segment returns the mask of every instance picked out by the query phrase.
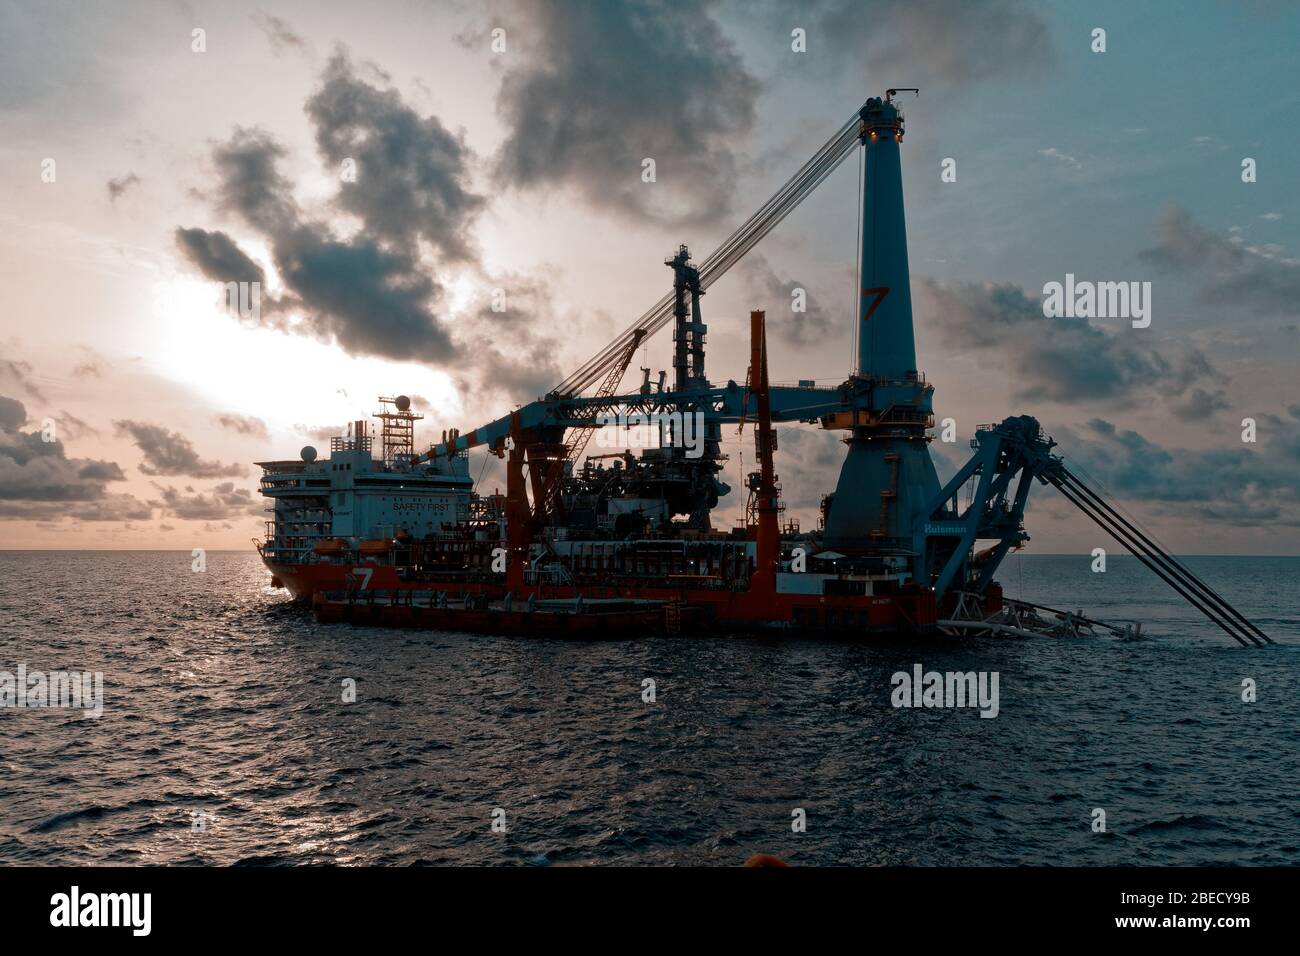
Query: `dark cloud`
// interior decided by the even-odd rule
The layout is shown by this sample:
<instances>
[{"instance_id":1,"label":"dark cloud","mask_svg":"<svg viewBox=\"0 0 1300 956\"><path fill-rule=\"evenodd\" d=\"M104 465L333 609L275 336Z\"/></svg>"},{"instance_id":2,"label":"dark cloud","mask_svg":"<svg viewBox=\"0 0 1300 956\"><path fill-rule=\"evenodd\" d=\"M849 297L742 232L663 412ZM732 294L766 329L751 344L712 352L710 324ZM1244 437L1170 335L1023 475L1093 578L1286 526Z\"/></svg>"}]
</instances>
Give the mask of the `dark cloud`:
<instances>
[{"instance_id":1,"label":"dark cloud","mask_svg":"<svg viewBox=\"0 0 1300 956\"><path fill-rule=\"evenodd\" d=\"M107 183L107 188L111 202L115 202L133 185L139 184L141 180L134 172L127 175L110 179Z\"/></svg>"},{"instance_id":2,"label":"dark cloud","mask_svg":"<svg viewBox=\"0 0 1300 956\"><path fill-rule=\"evenodd\" d=\"M813 295L807 284L795 278L783 278L777 274L765 257L752 252L744 261L743 270L757 307L761 305L767 312L767 326L777 338L797 347L818 345L824 346L828 335L843 331L843 323L837 323L822 307L820 297ZM805 312L793 312L793 295L796 288L804 289L805 296Z\"/></svg>"},{"instance_id":3,"label":"dark cloud","mask_svg":"<svg viewBox=\"0 0 1300 956\"><path fill-rule=\"evenodd\" d=\"M307 313L307 326L320 340L337 342L342 349L354 354L371 354L405 361L422 359L440 363L452 361L459 353L443 321L432 313L429 307L441 289L413 256L402 250L388 250L361 236L348 241L335 239L320 224L311 224L276 239L273 249L284 284L296 294Z\"/></svg>"},{"instance_id":4,"label":"dark cloud","mask_svg":"<svg viewBox=\"0 0 1300 956\"><path fill-rule=\"evenodd\" d=\"M309 220L293 198L291 186L277 167L285 152L265 131L237 129L230 139L215 148L213 157L218 176L219 208L236 215L265 236L287 293L282 300L271 299L263 289L261 322L274 328L308 334L355 354L369 354L398 359L450 360L457 352L446 327L429 309L441 290L418 258L418 250L385 244L364 231L348 239L337 238L326 223ZM261 271L227 234L181 229L176 235L183 251L206 275L219 281L241 281L231 275L260 275ZM304 321L291 327L282 318L288 305L302 312Z\"/></svg>"},{"instance_id":5,"label":"dark cloud","mask_svg":"<svg viewBox=\"0 0 1300 956\"><path fill-rule=\"evenodd\" d=\"M154 424L127 420L118 420L113 422L117 433L130 436L145 457L138 470L147 475L162 476L187 476L199 478L233 477L245 474L247 470L241 465L202 460L189 440L182 435Z\"/></svg>"},{"instance_id":6,"label":"dark cloud","mask_svg":"<svg viewBox=\"0 0 1300 956\"><path fill-rule=\"evenodd\" d=\"M215 146L211 157L218 177L218 202L222 210L240 217L262 232L273 235L296 228L301 214L292 194L292 185L279 169L279 162L289 154L269 132L256 128L236 127L228 140Z\"/></svg>"},{"instance_id":7,"label":"dark cloud","mask_svg":"<svg viewBox=\"0 0 1300 956\"><path fill-rule=\"evenodd\" d=\"M1171 361L1150 346L1144 334L1124 328L1112 335L1082 319L1044 316L1041 302L1015 286L971 283L945 284L922 278L913 282L914 300L918 320L936 330L936 342L951 354L977 352L1000 365L1013 386L1013 398L1068 403L1111 401L1154 392L1162 397L1175 414L1191 418L1201 409L1227 407L1220 384L1225 379L1201 352L1190 348Z\"/></svg>"},{"instance_id":8,"label":"dark cloud","mask_svg":"<svg viewBox=\"0 0 1300 956\"><path fill-rule=\"evenodd\" d=\"M1295 477L1300 460L1300 419L1266 415L1261 417L1257 444L1242 443L1234 432L1222 447L1210 449L1166 448L1133 430L1125 430L1104 419L1092 419L1080 430L1061 426L1051 431L1069 468L1120 498L1157 503L1163 513L1230 525L1275 525L1300 526L1300 484Z\"/></svg>"},{"instance_id":9,"label":"dark cloud","mask_svg":"<svg viewBox=\"0 0 1300 956\"><path fill-rule=\"evenodd\" d=\"M1225 305L1269 315L1300 316L1300 259L1287 257L1279 247L1255 245L1213 233L1196 223L1185 209L1176 205L1167 209L1156 222L1158 244L1139 253L1143 260L1166 271L1187 277L1197 285L1203 301L1216 305Z\"/></svg>"},{"instance_id":10,"label":"dark cloud","mask_svg":"<svg viewBox=\"0 0 1300 956\"><path fill-rule=\"evenodd\" d=\"M318 91L308 100L305 109L315 128L316 144L321 157L336 174L349 158L356 163L356 181L341 179L336 206L362 219L366 232L410 251L420 237L449 260L469 260L476 257L469 240L471 222L484 205L484 199L468 189L471 156L462 139L446 130L436 116L423 117L405 103L396 89L382 89L360 80L343 51L332 56Z\"/></svg>"},{"instance_id":11,"label":"dark cloud","mask_svg":"<svg viewBox=\"0 0 1300 956\"><path fill-rule=\"evenodd\" d=\"M0 430L5 432L16 431L26 422L26 411L23 403L15 399L0 395Z\"/></svg>"},{"instance_id":12,"label":"dark cloud","mask_svg":"<svg viewBox=\"0 0 1300 956\"><path fill-rule=\"evenodd\" d=\"M175 238L178 246L195 266L208 278L220 283L233 282L265 282L264 270L240 249L236 243L225 232L205 230L201 228L178 228L175 232Z\"/></svg>"},{"instance_id":13,"label":"dark cloud","mask_svg":"<svg viewBox=\"0 0 1300 956\"><path fill-rule=\"evenodd\" d=\"M70 502L96 502L107 498L107 483L126 479L121 468L111 461L67 457L62 441L46 442L39 430L24 433L21 429L27 419L26 409L19 401L0 395L0 500L3 504L0 515L8 517L54 518L67 513L63 506Z\"/></svg>"},{"instance_id":14,"label":"dark cloud","mask_svg":"<svg viewBox=\"0 0 1300 956\"><path fill-rule=\"evenodd\" d=\"M222 521L261 513L262 503L249 489L237 489L232 482L224 482L213 487L207 492L198 492L189 486L182 490L171 487L158 487L162 498L158 503L167 516L184 520Z\"/></svg>"},{"instance_id":15,"label":"dark cloud","mask_svg":"<svg viewBox=\"0 0 1300 956\"><path fill-rule=\"evenodd\" d=\"M711 222L729 210L737 169L732 149L753 128L758 84L715 19L716 3L687 5L665 0L629 0L620 3L530 0L510 6L506 17L509 52L496 106L509 131L497 158L496 178L503 184L525 188L570 187L594 205L633 217L677 224ZM656 183L642 182L642 160L656 160Z\"/></svg>"}]
</instances>

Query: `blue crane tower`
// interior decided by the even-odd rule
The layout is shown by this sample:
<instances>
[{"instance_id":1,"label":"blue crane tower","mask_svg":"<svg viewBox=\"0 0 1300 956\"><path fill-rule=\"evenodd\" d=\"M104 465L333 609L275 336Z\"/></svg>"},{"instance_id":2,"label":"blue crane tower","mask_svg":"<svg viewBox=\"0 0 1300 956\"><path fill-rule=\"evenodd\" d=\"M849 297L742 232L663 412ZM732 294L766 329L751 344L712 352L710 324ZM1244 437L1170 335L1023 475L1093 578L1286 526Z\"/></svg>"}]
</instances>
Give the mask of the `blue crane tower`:
<instances>
[{"instance_id":1,"label":"blue crane tower","mask_svg":"<svg viewBox=\"0 0 1300 956\"><path fill-rule=\"evenodd\" d=\"M825 544L833 548L860 547L867 542L882 549L911 549L913 521L941 488L929 450L926 429L933 425L932 388L917 371L911 299L900 151L904 130L902 116L891 89L885 98L870 97L860 111L860 138L865 152L858 313L856 317L857 369L847 385L856 400L852 409L832 416L824 426L849 429L848 449L834 494L828 498L825 516Z\"/></svg>"}]
</instances>

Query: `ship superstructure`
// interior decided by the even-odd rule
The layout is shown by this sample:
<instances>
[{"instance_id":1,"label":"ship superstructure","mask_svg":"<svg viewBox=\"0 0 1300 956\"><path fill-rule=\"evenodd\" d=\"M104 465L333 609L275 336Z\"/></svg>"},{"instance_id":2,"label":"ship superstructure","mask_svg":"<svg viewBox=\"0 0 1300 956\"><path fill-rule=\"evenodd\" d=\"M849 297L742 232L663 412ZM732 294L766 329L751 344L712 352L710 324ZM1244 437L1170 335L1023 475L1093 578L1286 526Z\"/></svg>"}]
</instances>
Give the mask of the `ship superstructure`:
<instances>
[{"instance_id":1,"label":"ship superstructure","mask_svg":"<svg viewBox=\"0 0 1300 956\"><path fill-rule=\"evenodd\" d=\"M1031 605L1005 600L994 576L1004 556L1028 540L1022 516L1034 480L1053 485L1238 642L1259 644L1269 639L1069 470L1033 417L1017 415L975 431L970 460L942 485L930 454L933 388L916 366L900 157L905 121L893 90L868 100L766 204L708 257L696 263L684 244L664 262L673 272L673 290L549 394L468 432L450 429L426 451L415 452L415 414L406 398L381 399L379 450L365 420L332 441L328 460L305 447L298 461L265 462L262 493L275 502L262 554L277 584L314 601L320 617L522 633L767 628L860 635L906 631L1031 633L1057 627L1073 632L1099 623L1057 611L1054 624ZM765 315L752 313L750 365L742 379L716 385L705 373L707 327L700 309L705 291L860 147L863 151L862 226L853 372L835 387L773 385L768 381ZM844 432L847 451L837 485L824 499L821 528L782 527L775 423L801 423ZM731 490L720 478L722 428L751 428L758 469L746 476L748 502L739 528L716 529L711 512ZM605 422L654 421L662 441L640 452L583 456L593 433ZM619 391L639 344L671 323L674 333L672 380L644 369L639 389ZM479 495L470 477L466 455L483 447L506 463L505 494Z\"/></svg>"},{"instance_id":2,"label":"ship superstructure","mask_svg":"<svg viewBox=\"0 0 1300 956\"><path fill-rule=\"evenodd\" d=\"M466 458L463 454L432 461L418 461L414 445L414 426L423 416L411 410L409 397L381 397L377 435L366 420L351 422L345 435L330 438L329 456L322 460L313 446L304 447L298 459L257 463L264 470L259 489L270 501L265 540L259 543L263 557L272 566L288 569L294 583L310 580L292 570L370 557L390 558L395 539L462 535L478 523L482 534L497 533L488 519L491 503L473 494Z\"/></svg>"}]
</instances>

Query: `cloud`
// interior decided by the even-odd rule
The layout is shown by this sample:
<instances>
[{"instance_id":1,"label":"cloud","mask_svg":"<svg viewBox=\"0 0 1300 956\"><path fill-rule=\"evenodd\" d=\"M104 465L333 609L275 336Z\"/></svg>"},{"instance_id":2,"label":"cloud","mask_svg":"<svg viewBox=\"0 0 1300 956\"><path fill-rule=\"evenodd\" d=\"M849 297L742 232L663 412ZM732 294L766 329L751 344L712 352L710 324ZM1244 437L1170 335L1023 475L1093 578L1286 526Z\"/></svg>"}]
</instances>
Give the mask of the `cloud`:
<instances>
[{"instance_id":1,"label":"cloud","mask_svg":"<svg viewBox=\"0 0 1300 956\"><path fill-rule=\"evenodd\" d=\"M456 374L457 387L464 393L495 393L508 401L529 401L549 391L565 374L554 358L561 347L556 338L539 330L562 329L570 325L557 314L550 287L544 280L520 274L504 274L486 279L485 283L504 292L504 311L496 312L488 302L463 320L464 334L474 342L469 365Z\"/></svg>"},{"instance_id":2,"label":"cloud","mask_svg":"<svg viewBox=\"0 0 1300 956\"><path fill-rule=\"evenodd\" d=\"M1180 417L1191 418L1203 409L1228 407L1220 385L1225 377L1197 349L1187 349L1171 361L1140 337L1123 330L1111 335L1084 319L1044 316L1041 301L1031 298L1016 285L965 283L941 284L928 278L913 281L914 300L918 320L937 330L937 343L951 354L978 352L1001 365L1013 387L1013 398L1071 403L1119 400L1154 392Z\"/></svg>"},{"instance_id":3,"label":"cloud","mask_svg":"<svg viewBox=\"0 0 1300 956\"><path fill-rule=\"evenodd\" d=\"M25 432L21 430L27 419L26 409L20 401L0 395L0 516L16 518L52 518L70 514L68 503L84 505L81 511L89 515L92 506L104 508L103 502L108 498L107 484L126 479L118 464L110 461L67 457L62 441L47 442L40 431ZM126 496L111 496L119 507Z\"/></svg>"},{"instance_id":4,"label":"cloud","mask_svg":"<svg viewBox=\"0 0 1300 956\"><path fill-rule=\"evenodd\" d=\"M266 131L240 129L214 149L218 209L237 216L266 238L285 292L277 298L263 294L259 321L266 326L335 343L347 352L450 366L465 390L494 389L509 397L536 397L563 377L554 360L558 344L537 330L554 326L550 290L543 280L515 274L480 276L481 285L505 289L509 309L499 314L486 307L458 320L458 338L432 310L442 291L421 246L478 269L469 229L483 200L465 190L468 153L434 118L422 119L392 91L383 91L360 81L342 54L332 60L320 90L308 101L308 114L317 126L320 153L329 162L358 158L359 188L342 183L335 204L360 219L363 227L348 239L338 238L327 224L311 219L294 199L292 187L278 167L286 152ZM219 282L265 280L264 271L226 232L183 227L175 232L179 248L205 276Z\"/></svg>"},{"instance_id":5,"label":"cloud","mask_svg":"<svg viewBox=\"0 0 1300 956\"><path fill-rule=\"evenodd\" d=\"M1300 457L1300 409L1291 409L1289 418L1272 415L1260 416L1259 441L1257 446L1235 441L1221 448L1205 449L1166 448L1135 431L1121 429L1106 419L1093 418L1079 431L1065 426L1051 430L1068 467L1073 467L1087 483L1091 479L1120 498L1159 503L1165 513L1209 522L1245 526L1274 525L1300 526L1300 485L1294 480Z\"/></svg>"},{"instance_id":6,"label":"cloud","mask_svg":"<svg viewBox=\"0 0 1300 956\"><path fill-rule=\"evenodd\" d=\"M774 461L783 491L783 503L791 510L819 509L822 496L835 490L844 458L843 433L816 428L791 426L777 428L778 449ZM752 433L748 426L744 432L744 450L747 469L753 467L754 458ZM742 504L746 493L742 480L733 483L733 495L739 494Z\"/></svg>"},{"instance_id":7,"label":"cloud","mask_svg":"<svg viewBox=\"0 0 1300 956\"><path fill-rule=\"evenodd\" d=\"M149 503L141 501L131 494L110 494L99 500L76 504L67 511L67 516L75 520L97 522L126 522L134 520L150 520L153 515L153 508Z\"/></svg>"},{"instance_id":8,"label":"cloud","mask_svg":"<svg viewBox=\"0 0 1300 956\"><path fill-rule=\"evenodd\" d=\"M1300 316L1300 259L1286 256L1278 246L1256 246L1212 232L1197 224L1183 207L1175 205L1165 210L1156 222L1158 243L1138 254L1142 260L1168 272L1184 276L1198 286L1200 298L1206 303L1248 309L1262 315Z\"/></svg>"},{"instance_id":9,"label":"cloud","mask_svg":"<svg viewBox=\"0 0 1300 956\"><path fill-rule=\"evenodd\" d=\"M361 236L348 241L335 239L319 224L304 226L276 239L274 249L277 265L286 286L297 294L306 313L305 326L323 341L332 341L351 354L370 354L404 361L425 360L440 364L451 362L459 353L444 322L432 313L429 305L441 289L412 256L402 251L389 251Z\"/></svg>"},{"instance_id":10,"label":"cloud","mask_svg":"<svg viewBox=\"0 0 1300 956\"><path fill-rule=\"evenodd\" d=\"M177 228L175 232L175 238L178 246L206 277L220 283L235 282L252 282L265 283L265 274L263 269L238 247L234 240L224 232L205 230L201 228Z\"/></svg>"},{"instance_id":11,"label":"cloud","mask_svg":"<svg viewBox=\"0 0 1300 956\"><path fill-rule=\"evenodd\" d=\"M213 160L218 173L218 207L239 217L267 238L276 267L288 293L281 301L262 294L261 323L284 331L309 334L325 342L335 342L348 353L375 355L402 360L448 361L458 354L445 325L429 309L441 289L418 259L418 250L383 243L363 230L350 239L337 238L326 223L308 219L293 198L291 186L278 169L285 151L266 131L237 129L229 140L214 148ZM226 233L183 228L176 233L179 246L207 277L219 281L257 281L262 272ZM283 316L290 307L303 313L302 321L290 327Z\"/></svg>"},{"instance_id":12,"label":"cloud","mask_svg":"<svg viewBox=\"0 0 1300 956\"><path fill-rule=\"evenodd\" d=\"M153 424L128 420L115 420L114 425L117 433L130 436L145 457L138 470L147 475L162 476L188 476L200 478L231 477L245 475L246 469L241 465L202 460L189 440L182 435Z\"/></svg>"},{"instance_id":13,"label":"cloud","mask_svg":"<svg viewBox=\"0 0 1300 956\"><path fill-rule=\"evenodd\" d=\"M568 3L557 0L529 0L507 8L509 54L496 105L509 130L496 159L495 177L500 184L528 189L568 187L593 205L631 217L678 225L709 223L729 211L736 177L735 146L753 128L758 84L713 15L718 4L685 5L667 0L630 0L618 3ZM656 160L656 183L642 182L642 161L647 157Z\"/></svg>"},{"instance_id":14,"label":"cloud","mask_svg":"<svg viewBox=\"0 0 1300 956\"><path fill-rule=\"evenodd\" d=\"M292 194L292 185L279 170L279 162L289 154L269 132L256 128L236 127L228 140L215 146L211 155L218 178L218 201L222 210L240 217L261 231L273 235L296 228L301 214Z\"/></svg>"},{"instance_id":15,"label":"cloud","mask_svg":"<svg viewBox=\"0 0 1300 956\"><path fill-rule=\"evenodd\" d=\"M0 430L5 432L16 431L27 421L26 407L18 400L4 396L0 396Z\"/></svg>"},{"instance_id":16,"label":"cloud","mask_svg":"<svg viewBox=\"0 0 1300 956\"><path fill-rule=\"evenodd\" d=\"M43 393L33 380L33 367L26 361L5 359L0 361L0 379L7 379L15 384L29 396L41 402L46 401Z\"/></svg>"},{"instance_id":17,"label":"cloud","mask_svg":"<svg viewBox=\"0 0 1300 956\"><path fill-rule=\"evenodd\" d=\"M223 521L229 519L261 514L262 502L248 489L237 489L232 482L224 482L213 487L206 493L187 487L182 490L171 487L159 486L161 499L158 504L167 516L183 520Z\"/></svg>"},{"instance_id":18,"label":"cloud","mask_svg":"<svg viewBox=\"0 0 1300 956\"><path fill-rule=\"evenodd\" d=\"M822 307L820 297L815 297L804 283L794 278L783 278L778 275L765 257L757 253L750 253L742 267L753 297L767 307L767 326L778 338L795 346L825 345L827 335L843 330ZM806 312L796 312L792 310L793 294L796 288L804 289Z\"/></svg>"},{"instance_id":19,"label":"cloud","mask_svg":"<svg viewBox=\"0 0 1300 956\"><path fill-rule=\"evenodd\" d=\"M65 410L61 410L54 418L57 428L57 432L61 437L75 441L89 434L97 436L100 434L98 430L85 421Z\"/></svg>"},{"instance_id":20,"label":"cloud","mask_svg":"<svg viewBox=\"0 0 1300 956\"><path fill-rule=\"evenodd\" d=\"M294 431L303 436L315 441L322 442L328 441L334 437L343 436L346 432L346 425L334 426L314 426L298 423L293 426Z\"/></svg>"},{"instance_id":21,"label":"cloud","mask_svg":"<svg viewBox=\"0 0 1300 956\"><path fill-rule=\"evenodd\" d=\"M259 418L251 416L243 416L230 413L216 415L215 419L222 427L240 434L264 439L269 438L269 432L265 422Z\"/></svg>"},{"instance_id":22,"label":"cloud","mask_svg":"<svg viewBox=\"0 0 1300 956\"><path fill-rule=\"evenodd\" d=\"M134 173L130 173L125 176L110 179L107 183L107 188L111 202L115 202L132 186L140 183L140 177Z\"/></svg>"},{"instance_id":23,"label":"cloud","mask_svg":"<svg viewBox=\"0 0 1300 956\"><path fill-rule=\"evenodd\" d=\"M306 50L306 42L303 37L294 31L285 20L273 15L258 12L252 15L252 19L261 31L266 35L274 53L278 56L290 48L301 50Z\"/></svg>"},{"instance_id":24,"label":"cloud","mask_svg":"<svg viewBox=\"0 0 1300 956\"><path fill-rule=\"evenodd\" d=\"M335 205L361 219L368 236L379 237L411 252L417 239L424 239L447 260L470 260L476 257L469 241L471 222L484 205L484 199L468 189L471 156L461 137L450 134L435 116L422 117L393 89L382 89L359 79L346 54L339 50L328 62L320 89L306 102L306 111L314 126L318 153L335 172L348 159L356 161L357 181L341 180Z\"/></svg>"}]
</instances>

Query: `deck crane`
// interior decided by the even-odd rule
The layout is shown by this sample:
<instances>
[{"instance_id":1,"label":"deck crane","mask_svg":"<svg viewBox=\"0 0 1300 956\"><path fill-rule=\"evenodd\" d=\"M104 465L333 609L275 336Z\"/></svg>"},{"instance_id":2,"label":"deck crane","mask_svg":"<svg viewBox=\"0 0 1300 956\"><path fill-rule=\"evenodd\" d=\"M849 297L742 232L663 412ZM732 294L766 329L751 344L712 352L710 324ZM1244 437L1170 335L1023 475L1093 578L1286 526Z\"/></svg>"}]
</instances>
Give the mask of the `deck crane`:
<instances>
[{"instance_id":1,"label":"deck crane","mask_svg":"<svg viewBox=\"0 0 1300 956\"><path fill-rule=\"evenodd\" d=\"M541 526L556 499L566 464L582 453L597 415L606 410L700 412L714 437L720 425L762 417L763 423L803 422L846 431L848 449L835 493L827 496L822 546L863 568L901 569L914 586L932 592L934 606L951 618L962 609L994 607L993 576L1005 555L1028 540L1022 517L1033 480L1052 485L1215 624L1243 645L1271 643L1268 637L1065 465L1035 419L1024 414L976 430L973 457L942 487L929 452L933 388L916 368L900 158L904 118L890 90L885 97L870 97L767 202L696 267L683 246L674 260L675 287L546 396L469 432L451 431L420 458L437 462L482 445L507 458L510 548L524 554L530 533ZM838 387L766 386L710 383L702 374L703 342L697 299L826 180L859 145L864 151L856 370ZM676 319L680 371L674 389L615 394L637 346ZM707 458L691 493L713 495L709 507L728 489L715 478L721 466ZM961 486L974 479L976 492L963 510L957 501ZM523 466L527 461L534 507L523 499ZM759 476L766 502L772 483ZM600 381L594 395L582 394Z\"/></svg>"},{"instance_id":2,"label":"deck crane","mask_svg":"<svg viewBox=\"0 0 1300 956\"><path fill-rule=\"evenodd\" d=\"M548 462L543 483L534 500L533 518L535 523L554 513L559 500L559 493L566 468L576 466L597 427L599 412L594 410L589 413L586 422L570 427L562 453ZM610 398L616 392L637 349L645 335L645 330L636 329L619 360L608 369L605 379L595 392L594 397L597 402Z\"/></svg>"}]
</instances>

